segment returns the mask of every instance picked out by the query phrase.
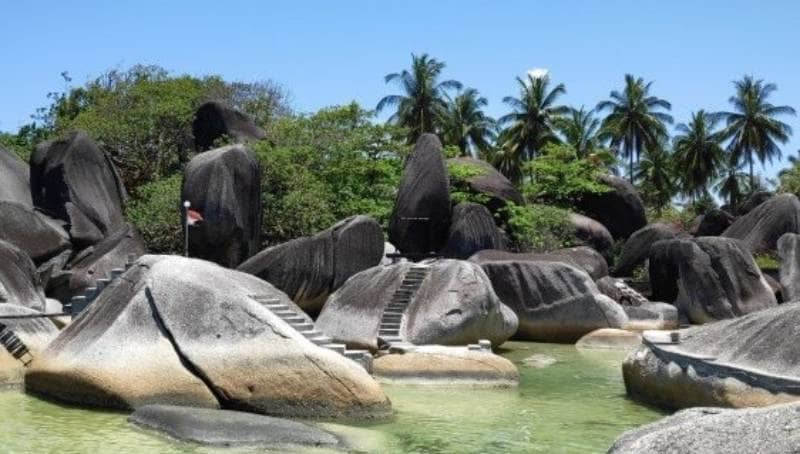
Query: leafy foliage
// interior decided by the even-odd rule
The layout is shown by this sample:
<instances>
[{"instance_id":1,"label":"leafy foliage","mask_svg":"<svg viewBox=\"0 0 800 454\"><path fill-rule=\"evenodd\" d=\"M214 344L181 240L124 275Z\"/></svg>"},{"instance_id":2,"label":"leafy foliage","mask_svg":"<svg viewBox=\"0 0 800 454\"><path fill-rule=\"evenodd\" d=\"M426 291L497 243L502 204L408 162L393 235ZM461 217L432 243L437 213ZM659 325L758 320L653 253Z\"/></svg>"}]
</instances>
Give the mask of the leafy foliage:
<instances>
[{"instance_id":1,"label":"leafy foliage","mask_svg":"<svg viewBox=\"0 0 800 454\"><path fill-rule=\"evenodd\" d=\"M180 214L182 174L174 174L166 177L140 186L134 194L126 210L126 217L141 233L150 251L154 253L181 253L183 234L181 230L181 221Z\"/></svg>"},{"instance_id":2,"label":"leafy foliage","mask_svg":"<svg viewBox=\"0 0 800 454\"><path fill-rule=\"evenodd\" d=\"M573 148L568 145L551 145L545 147L542 154L525 165L525 172L531 175L532 179L523 184L523 193L527 200L542 202L567 208L571 206L579 195L589 193L602 193L610 189L598 180L602 167L587 159L578 159Z\"/></svg>"},{"instance_id":3,"label":"leafy foliage","mask_svg":"<svg viewBox=\"0 0 800 454\"><path fill-rule=\"evenodd\" d=\"M503 210L502 216L508 219L507 223L513 250L524 251L545 252L574 245L574 228L569 221L569 212L561 208L538 204L533 204L521 206L510 203Z\"/></svg>"},{"instance_id":4,"label":"leafy foliage","mask_svg":"<svg viewBox=\"0 0 800 454\"><path fill-rule=\"evenodd\" d=\"M457 146L462 156L469 156L476 152L490 150L496 135L496 122L485 114L482 109L488 105L486 98L479 96L478 91L473 88L469 88L459 93L453 98L446 95L447 104L442 121L442 140L445 145L453 145Z\"/></svg>"},{"instance_id":5,"label":"leafy foliage","mask_svg":"<svg viewBox=\"0 0 800 454\"><path fill-rule=\"evenodd\" d=\"M451 161L447 161L447 167L450 184L450 193L451 199L454 204L469 202L481 204L487 204L490 198L484 194L478 193L472 190L469 183L470 179L486 174L486 170L476 166Z\"/></svg>"},{"instance_id":6,"label":"leafy foliage","mask_svg":"<svg viewBox=\"0 0 800 454\"><path fill-rule=\"evenodd\" d=\"M675 160L674 170L679 180L682 192L694 198L707 193L709 182L714 180L717 176L723 163L724 153L721 143L723 139L721 134L715 130L717 122L716 118L702 110L692 114L692 118L689 124L679 124L676 128L680 134L674 138Z\"/></svg>"}]
</instances>

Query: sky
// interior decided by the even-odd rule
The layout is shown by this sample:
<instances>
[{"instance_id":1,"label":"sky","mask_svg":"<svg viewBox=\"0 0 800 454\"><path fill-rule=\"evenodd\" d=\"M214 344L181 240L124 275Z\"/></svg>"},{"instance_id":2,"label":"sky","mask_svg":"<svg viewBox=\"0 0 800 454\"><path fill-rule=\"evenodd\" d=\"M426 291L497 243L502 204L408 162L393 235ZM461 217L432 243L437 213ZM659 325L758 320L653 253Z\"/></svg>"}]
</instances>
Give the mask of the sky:
<instances>
[{"instance_id":1,"label":"sky","mask_svg":"<svg viewBox=\"0 0 800 454\"><path fill-rule=\"evenodd\" d=\"M472 1L273 1L76 1L3 2L0 20L0 60L4 65L0 81L0 131L16 131L37 108L48 104L46 93L65 89L60 73L67 70L74 83L82 83L110 68L126 68L136 63L157 64L176 74L218 74L229 80L248 81L272 79L290 90L294 109L303 113L354 100L372 109L382 96L399 92L397 87L385 85L383 75L409 67L412 53L427 53L447 64L443 75L475 88L489 100L488 113L497 118L508 111L501 98L518 94L515 79L533 68L547 68L552 80L567 85L563 103L591 108L622 84L625 72L653 81L652 93L671 102L676 122L686 122L695 109L724 110L733 91L732 81L748 74L778 84L772 102L800 108L800 59L797 52L797 31L800 27L800 2L739 0L651 1L646 0ZM785 119L797 132L784 149L784 156L796 155L800 146L800 116ZM777 163L764 171L772 177L783 164Z\"/></svg>"}]
</instances>

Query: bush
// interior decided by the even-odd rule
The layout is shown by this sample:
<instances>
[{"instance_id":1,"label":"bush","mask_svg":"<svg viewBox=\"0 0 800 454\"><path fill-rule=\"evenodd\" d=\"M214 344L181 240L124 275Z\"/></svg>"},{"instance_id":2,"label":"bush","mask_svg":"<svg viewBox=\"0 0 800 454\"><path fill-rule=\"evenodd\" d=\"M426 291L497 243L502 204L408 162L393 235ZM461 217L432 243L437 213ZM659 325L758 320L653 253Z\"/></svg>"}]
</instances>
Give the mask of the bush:
<instances>
[{"instance_id":1,"label":"bush","mask_svg":"<svg viewBox=\"0 0 800 454\"><path fill-rule=\"evenodd\" d=\"M572 207L579 196L588 193L601 193L609 190L608 186L599 181L598 177L602 173L604 168L587 159L576 158L574 150L568 145L548 145L544 150L542 155L524 165L524 173L531 176L531 180L523 184L522 190L527 200L567 208Z\"/></svg>"},{"instance_id":2,"label":"bush","mask_svg":"<svg viewBox=\"0 0 800 454\"><path fill-rule=\"evenodd\" d=\"M183 254L183 237L181 217L181 193L182 175L177 174L144 185L138 188L132 200L127 206L126 215L129 221L140 231L150 252L162 254Z\"/></svg>"},{"instance_id":3,"label":"bush","mask_svg":"<svg viewBox=\"0 0 800 454\"><path fill-rule=\"evenodd\" d=\"M521 252L544 252L575 245L575 229L569 221L569 212L560 208L536 204L521 206L510 203L503 209L504 215L508 220L507 227L512 243L512 249Z\"/></svg>"},{"instance_id":4,"label":"bush","mask_svg":"<svg viewBox=\"0 0 800 454\"><path fill-rule=\"evenodd\" d=\"M478 166L456 162L447 161L447 169L449 176L451 201L455 204L469 202L487 205L490 199L487 195L472 190L468 180L485 174L486 171Z\"/></svg>"}]
</instances>

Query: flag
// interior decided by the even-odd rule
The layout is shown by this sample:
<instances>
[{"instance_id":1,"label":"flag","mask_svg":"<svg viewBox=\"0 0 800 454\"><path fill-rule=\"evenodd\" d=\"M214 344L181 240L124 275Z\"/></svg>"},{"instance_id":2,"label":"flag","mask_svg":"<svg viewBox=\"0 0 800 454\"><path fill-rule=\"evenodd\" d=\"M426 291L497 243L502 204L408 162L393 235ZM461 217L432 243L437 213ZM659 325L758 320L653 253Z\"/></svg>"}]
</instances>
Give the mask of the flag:
<instances>
[{"instance_id":1,"label":"flag","mask_svg":"<svg viewBox=\"0 0 800 454\"><path fill-rule=\"evenodd\" d=\"M186 218L188 226L194 226L204 221L202 215L197 211L191 209L187 209Z\"/></svg>"}]
</instances>

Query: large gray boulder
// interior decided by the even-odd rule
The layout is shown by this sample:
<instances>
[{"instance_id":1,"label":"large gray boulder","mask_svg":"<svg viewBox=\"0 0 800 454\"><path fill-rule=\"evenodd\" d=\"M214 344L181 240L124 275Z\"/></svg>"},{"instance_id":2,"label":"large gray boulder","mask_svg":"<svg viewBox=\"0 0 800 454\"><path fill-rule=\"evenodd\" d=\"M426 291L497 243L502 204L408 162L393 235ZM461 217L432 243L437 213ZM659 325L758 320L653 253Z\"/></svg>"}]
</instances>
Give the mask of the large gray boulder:
<instances>
[{"instance_id":1,"label":"large gray boulder","mask_svg":"<svg viewBox=\"0 0 800 454\"><path fill-rule=\"evenodd\" d=\"M679 344L665 342L645 333L643 345L623 362L623 375L628 393L635 398L670 408L682 408L694 406L722 406L733 407L762 406L800 399L800 348L794 334L800 324L800 304L790 303L746 315L741 317L693 327L680 331Z\"/></svg>"},{"instance_id":2,"label":"large gray boulder","mask_svg":"<svg viewBox=\"0 0 800 454\"><path fill-rule=\"evenodd\" d=\"M516 313L519 319L519 327L514 338L533 341L573 343L585 334L600 328L623 328L629 319L620 305L600 292L589 275L577 268L561 262L501 261L481 263L500 299Z\"/></svg>"},{"instance_id":3,"label":"large gray boulder","mask_svg":"<svg viewBox=\"0 0 800 454\"><path fill-rule=\"evenodd\" d=\"M638 230L625 241L619 260L614 269L612 274L616 276L630 276L634 269L645 262L650 254L650 247L657 241L679 237L687 235L681 229L673 224L661 223L655 223Z\"/></svg>"},{"instance_id":4,"label":"large gray boulder","mask_svg":"<svg viewBox=\"0 0 800 454\"><path fill-rule=\"evenodd\" d=\"M6 241L18 247L28 254L35 263L41 263L71 247L68 234L59 222L48 217L31 206L15 202L5 201L0 201L0 240Z\"/></svg>"},{"instance_id":5,"label":"large gray boulder","mask_svg":"<svg viewBox=\"0 0 800 454\"><path fill-rule=\"evenodd\" d=\"M6 201L18 203L28 206L32 206L32 201L29 180L29 168L27 164L10 151L0 145L0 201Z\"/></svg>"},{"instance_id":6,"label":"large gray boulder","mask_svg":"<svg viewBox=\"0 0 800 454\"><path fill-rule=\"evenodd\" d=\"M787 302L792 302L800 300L800 235L793 233L786 233L779 238L777 245L777 250L780 260L779 275L782 299Z\"/></svg>"},{"instance_id":7,"label":"large gray boulder","mask_svg":"<svg viewBox=\"0 0 800 454\"><path fill-rule=\"evenodd\" d=\"M492 165L485 161L469 157L457 157L446 160L448 167L456 166L467 168L472 176L467 177L467 182L471 190L488 198L485 205L493 213L497 213L510 202L519 205L524 205L524 198L518 189L503 175L495 169Z\"/></svg>"},{"instance_id":8,"label":"large gray boulder","mask_svg":"<svg viewBox=\"0 0 800 454\"><path fill-rule=\"evenodd\" d=\"M317 346L254 298L276 301L299 311L286 295L260 279L201 260L172 256L144 256L100 294L96 300L56 338L28 369L25 380L27 391L75 404L124 409L130 409L152 404L177 405L208 408L246 409L251 412L307 418L353 417L360 418L384 417L390 413L390 404L380 387L358 364L333 351Z\"/></svg>"},{"instance_id":9,"label":"large gray boulder","mask_svg":"<svg viewBox=\"0 0 800 454\"><path fill-rule=\"evenodd\" d=\"M722 236L742 240L752 253L757 253L775 250L778 239L785 233L800 233L800 202L794 194L781 194L771 198L757 206L746 214L742 216L723 232Z\"/></svg>"},{"instance_id":10,"label":"large gray boulder","mask_svg":"<svg viewBox=\"0 0 800 454\"><path fill-rule=\"evenodd\" d=\"M83 132L76 132L63 139L56 139L40 144L30 158L30 182L33 201L36 207L44 211L47 215L65 222L72 241L79 248L98 243L104 238L124 225L123 205L126 197L123 184L108 156Z\"/></svg>"},{"instance_id":11,"label":"large gray boulder","mask_svg":"<svg viewBox=\"0 0 800 454\"><path fill-rule=\"evenodd\" d=\"M451 218L451 205L449 191L449 178L444 162L441 143L434 134L423 134L418 139L414 149L407 159L389 225L389 241L405 254L425 254L441 250L446 240Z\"/></svg>"},{"instance_id":12,"label":"large gray boulder","mask_svg":"<svg viewBox=\"0 0 800 454\"><path fill-rule=\"evenodd\" d=\"M212 261L226 267L234 268L256 253L260 248L261 214L261 175L259 165L254 153L243 145L231 145L198 154L188 164L184 172L181 200L190 202L192 210L199 212L204 219L200 224L189 227L189 252L190 256Z\"/></svg>"},{"instance_id":13,"label":"large gray boulder","mask_svg":"<svg viewBox=\"0 0 800 454\"><path fill-rule=\"evenodd\" d=\"M758 191L753 193L740 205L736 211L739 216L744 215L748 213L763 203L772 198L775 194L769 191Z\"/></svg>"},{"instance_id":14,"label":"large gray boulder","mask_svg":"<svg viewBox=\"0 0 800 454\"><path fill-rule=\"evenodd\" d=\"M443 259L430 262L428 273L402 315L399 338L414 344L466 345L486 338L496 346L506 341L517 330L517 319L513 312L501 302L495 293L489 280L479 266L467 261ZM367 348L376 351L380 345L379 332L382 316L413 264L408 262L402 262L393 265L373 267L351 277L344 286L335 292L326 303L316 322L316 328L335 340L346 344L352 348Z\"/></svg>"},{"instance_id":15,"label":"large gray boulder","mask_svg":"<svg viewBox=\"0 0 800 454\"><path fill-rule=\"evenodd\" d=\"M602 175L599 180L609 187L608 191L600 193L588 193L581 195L575 206L578 210L603 224L615 239L626 238L647 224L643 202L634 186L623 178L612 175Z\"/></svg>"},{"instance_id":16,"label":"large gray boulder","mask_svg":"<svg viewBox=\"0 0 800 454\"><path fill-rule=\"evenodd\" d=\"M722 234L734 221L734 217L726 211L721 209L711 209L703 215L696 229L693 233L696 236L717 236Z\"/></svg>"},{"instance_id":17,"label":"large gray boulder","mask_svg":"<svg viewBox=\"0 0 800 454\"><path fill-rule=\"evenodd\" d=\"M45 305L45 296L36 268L28 255L12 244L0 240L0 304L11 304L43 312Z\"/></svg>"},{"instance_id":18,"label":"large gray boulder","mask_svg":"<svg viewBox=\"0 0 800 454\"><path fill-rule=\"evenodd\" d=\"M28 350L28 355L20 359L28 361L37 357L58 334L58 329L48 318L31 318L41 312L13 304L0 304L0 316L6 317L11 316L20 316L20 318L5 318L0 320L0 329L12 332L25 346ZM15 387L23 384L24 376L24 363L13 357L6 348L0 345L0 388Z\"/></svg>"},{"instance_id":19,"label":"large gray boulder","mask_svg":"<svg viewBox=\"0 0 800 454\"><path fill-rule=\"evenodd\" d=\"M232 142L245 142L256 141L266 138L264 130L255 125L249 117L234 109L219 102L211 101L200 106L196 111L192 126L196 150L205 151L218 145L217 141L224 138Z\"/></svg>"},{"instance_id":20,"label":"large gray boulder","mask_svg":"<svg viewBox=\"0 0 800 454\"><path fill-rule=\"evenodd\" d=\"M272 449L293 450L299 447L324 447L333 448L342 447L341 441L333 434L307 424L285 419L236 411L207 409L162 405L149 405L137 409L127 420L138 427L161 433L173 439L215 446L256 446Z\"/></svg>"},{"instance_id":21,"label":"large gray boulder","mask_svg":"<svg viewBox=\"0 0 800 454\"><path fill-rule=\"evenodd\" d=\"M575 239L577 244L582 244L592 248L600 254L609 266L613 264L614 254L614 240L610 233L603 224L589 217L574 213L568 214L568 221L574 230Z\"/></svg>"},{"instance_id":22,"label":"large gray boulder","mask_svg":"<svg viewBox=\"0 0 800 454\"><path fill-rule=\"evenodd\" d=\"M459 259L466 259L478 251L489 249L503 249L504 247L502 235L495 224L494 219L488 209L482 205L473 203L460 203L454 207L452 220L445 246L441 252L445 257Z\"/></svg>"},{"instance_id":23,"label":"large gray boulder","mask_svg":"<svg viewBox=\"0 0 800 454\"><path fill-rule=\"evenodd\" d=\"M303 237L263 250L240 265L237 269L256 276L272 284L285 293L304 310L313 314L319 312L329 295L344 284L346 280L356 273L379 264L383 256L384 244L382 229L376 221L366 216L356 216L346 219L311 237Z\"/></svg>"},{"instance_id":24,"label":"large gray boulder","mask_svg":"<svg viewBox=\"0 0 800 454\"><path fill-rule=\"evenodd\" d=\"M584 246L559 249L544 253L515 253L499 250L485 250L477 253L470 257L469 260L479 264L492 261L528 261L537 262L541 261L552 262L561 262L571 265L588 273L593 280L598 280L608 275L608 268L605 260L597 251L592 248Z\"/></svg>"},{"instance_id":25,"label":"large gray boulder","mask_svg":"<svg viewBox=\"0 0 800 454\"><path fill-rule=\"evenodd\" d=\"M650 424L628 431L618 438L608 452L612 454L630 454L649 453L656 454L679 453L747 453L796 454L800 445L800 426L796 423L800 415L800 404L784 404L764 408L735 410L716 408L695 408L684 410Z\"/></svg>"}]
</instances>

